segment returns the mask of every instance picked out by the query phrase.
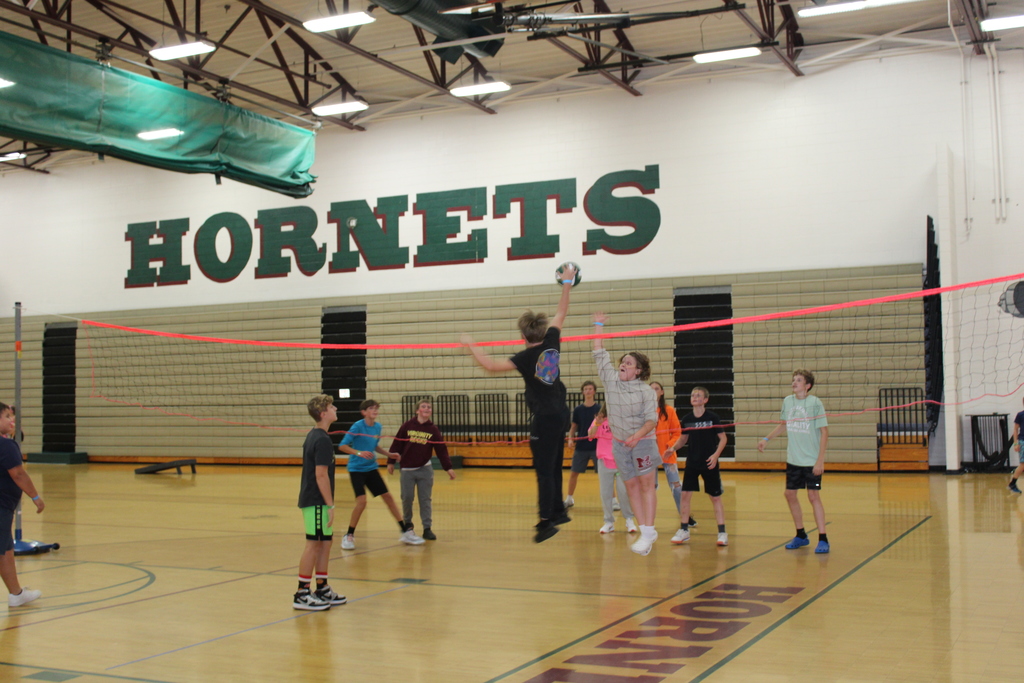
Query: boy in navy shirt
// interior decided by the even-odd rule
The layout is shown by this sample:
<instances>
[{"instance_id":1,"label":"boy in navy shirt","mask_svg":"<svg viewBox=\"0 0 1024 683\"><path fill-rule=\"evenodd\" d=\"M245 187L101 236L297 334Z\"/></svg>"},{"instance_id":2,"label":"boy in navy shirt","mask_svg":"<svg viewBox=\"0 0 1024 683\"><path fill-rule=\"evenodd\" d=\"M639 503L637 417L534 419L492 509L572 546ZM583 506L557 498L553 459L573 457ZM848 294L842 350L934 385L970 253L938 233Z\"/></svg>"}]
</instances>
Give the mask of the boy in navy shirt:
<instances>
[{"instance_id":1,"label":"boy in navy shirt","mask_svg":"<svg viewBox=\"0 0 1024 683\"><path fill-rule=\"evenodd\" d=\"M12 407L0 402L0 554L0 576L9 592L8 602L10 607L18 607L29 603L41 597L41 591L21 587L17 575L14 554L14 542L12 527L15 513L23 492L30 496L40 514L46 505L23 466L20 448L16 440L7 437L15 432L15 417Z\"/></svg>"},{"instance_id":2,"label":"boy in navy shirt","mask_svg":"<svg viewBox=\"0 0 1024 683\"><path fill-rule=\"evenodd\" d=\"M1013 434L1014 448L1021 456L1024 456L1021 446L1024 435L1024 411L1018 412L1014 420ZM1024 457L1013 473L1008 487L1011 492L1020 494L1021 492L1017 485L1017 480L1024 472Z\"/></svg>"}]
</instances>

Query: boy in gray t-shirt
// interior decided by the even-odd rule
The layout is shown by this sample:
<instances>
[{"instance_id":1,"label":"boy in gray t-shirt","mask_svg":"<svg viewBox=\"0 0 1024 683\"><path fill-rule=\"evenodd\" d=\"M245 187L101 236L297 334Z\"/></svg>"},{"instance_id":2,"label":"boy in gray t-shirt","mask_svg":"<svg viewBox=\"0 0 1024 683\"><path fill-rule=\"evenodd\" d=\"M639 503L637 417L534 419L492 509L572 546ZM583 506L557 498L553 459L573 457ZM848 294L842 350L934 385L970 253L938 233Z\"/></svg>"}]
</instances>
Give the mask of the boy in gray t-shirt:
<instances>
[{"instance_id":1,"label":"boy in gray t-shirt","mask_svg":"<svg viewBox=\"0 0 1024 683\"><path fill-rule=\"evenodd\" d=\"M818 398L808 394L814 385L814 376L810 371L799 369L794 371L792 381L793 395L785 397L780 415L781 423L759 442L758 451L763 452L769 441L785 430L788 436L786 482L785 494L796 528L796 535L785 547L793 550L810 544L803 523L803 514L797 495L799 489L806 488L819 534L819 540L814 553L822 554L830 552L830 547L826 532L825 512L820 498L821 478L823 473L828 435L828 424L823 405Z\"/></svg>"}]
</instances>

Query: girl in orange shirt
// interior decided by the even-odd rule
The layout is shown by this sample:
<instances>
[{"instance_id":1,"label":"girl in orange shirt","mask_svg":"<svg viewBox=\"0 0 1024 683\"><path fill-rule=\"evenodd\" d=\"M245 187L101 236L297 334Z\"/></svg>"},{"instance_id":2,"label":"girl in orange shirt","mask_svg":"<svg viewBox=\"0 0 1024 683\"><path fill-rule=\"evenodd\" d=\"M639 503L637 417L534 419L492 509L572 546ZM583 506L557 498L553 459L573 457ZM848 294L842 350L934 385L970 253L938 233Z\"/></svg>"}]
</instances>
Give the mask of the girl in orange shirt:
<instances>
[{"instance_id":1,"label":"girl in orange shirt","mask_svg":"<svg viewBox=\"0 0 1024 683\"><path fill-rule=\"evenodd\" d=\"M656 428L656 433L659 450L662 455L663 465L666 478L678 510L680 505L681 489L681 483L678 470L677 455L673 447L682 433L675 407L666 404L663 386L657 381L649 383L657 395L658 403L658 422ZM691 517L689 525L693 526L697 523Z\"/></svg>"}]
</instances>

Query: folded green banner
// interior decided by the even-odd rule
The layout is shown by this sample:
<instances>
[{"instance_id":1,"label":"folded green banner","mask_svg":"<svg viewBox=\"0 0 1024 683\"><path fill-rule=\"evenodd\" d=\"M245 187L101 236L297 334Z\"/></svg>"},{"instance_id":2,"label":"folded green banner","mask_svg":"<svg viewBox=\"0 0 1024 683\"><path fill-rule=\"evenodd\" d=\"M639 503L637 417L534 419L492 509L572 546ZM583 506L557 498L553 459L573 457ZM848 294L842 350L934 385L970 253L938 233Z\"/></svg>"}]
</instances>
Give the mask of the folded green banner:
<instances>
[{"instance_id":1,"label":"folded green banner","mask_svg":"<svg viewBox=\"0 0 1024 683\"><path fill-rule=\"evenodd\" d=\"M309 131L162 82L111 67L0 31L0 78L15 84L0 89L0 135L43 145L91 151L154 167L185 173L210 173L294 197L310 196L315 177L308 172L315 159L315 135ZM140 139L139 134L162 129L177 129L182 133L155 140Z\"/></svg>"}]
</instances>

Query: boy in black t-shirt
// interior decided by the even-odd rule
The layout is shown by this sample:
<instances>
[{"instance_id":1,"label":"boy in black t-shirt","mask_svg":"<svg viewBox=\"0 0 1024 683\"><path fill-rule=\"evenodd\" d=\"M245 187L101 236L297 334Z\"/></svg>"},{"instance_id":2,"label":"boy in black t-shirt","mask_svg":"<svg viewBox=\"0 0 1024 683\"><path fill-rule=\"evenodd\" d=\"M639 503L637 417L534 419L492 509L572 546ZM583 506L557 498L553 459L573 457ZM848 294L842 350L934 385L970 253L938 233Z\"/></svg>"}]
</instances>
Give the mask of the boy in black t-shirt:
<instances>
[{"instance_id":1,"label":"boy in black t-shirt","mask_svg":"<svg viewBox=\"0 0 1024 683\"><path fill-rule=\"evenodd\" d=\"M718 461L727 443L727 438L722 427L720 417L705 408L710 395L705 387L695 387L691 392L690 399L692 410L679 420L683 433L672 447L676 452L684 445L689 444L679 508L680 528L670 541L674 544L682 544L690 539L689 524L692 493L700 490L699 479L703 478L705 491L711 499L718 528L717 545L728 546L728 538L725 527L724 508L722 500L723 489Z\"/></svg>"},{"instance_id":2,"label":"boy in black t-shirt","mask_svg":"<svg viewBox=\"0 0 1024 683\"><path fill-rule=\"evenodd\" d=\"M479 366L490 372L503 372L518 371L524 379L526 402L532 413L530 444L538 485L539 522L536 526L534 541L539 543L552 537L558 530L557 525L570 521L562 501L562 466L565 438L568 427L569 413L566 404L566 389L560 378L560 332L568 310L570 294L576 275L576 268L567 264L560 275L562 283L562 291L555 317L549 322L545 314L528 311L519 318L518 325L527 347L508 359L497 360L482 351L468 335L463 335L462 340Z\"/></svg>"},{"instance_id":3,"label":"boy in black t-shirt","mask_svg":"<svg viewBox=\"0 0 1024 683\"><path fill-rule=\"evenodd\" d=\"M311 399L307 405L308 412L317 425L308 433L303 446L303 462L298 507L302 510L305 523L306 544L299 563L298 590L293 597L293 609L321 611L346 602L346 598L334 592L328 584L328 567L333 535L335 478L335 465L334 448L327 431L337 418L337 411L331 396L321 394ZM315 568L316 588L311 590Z\"/></svg>"}]
</instances>

